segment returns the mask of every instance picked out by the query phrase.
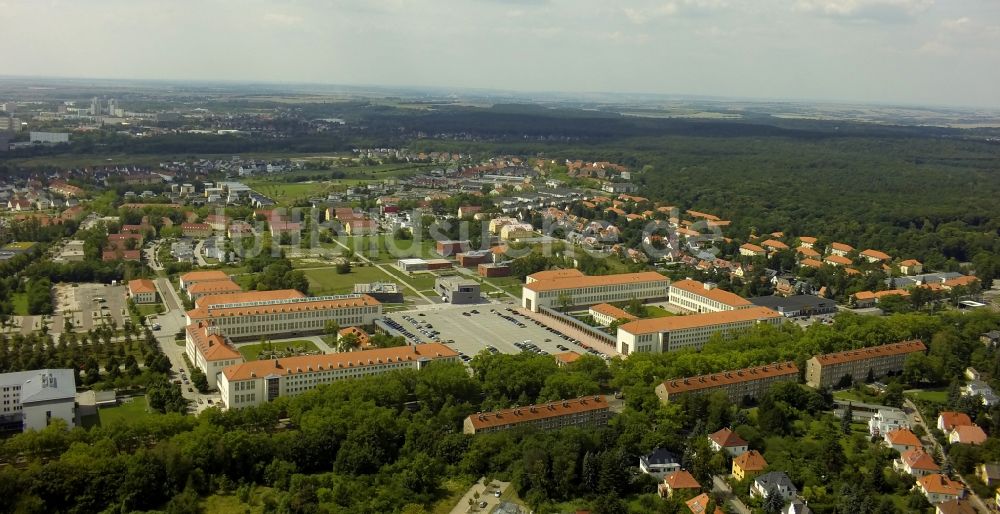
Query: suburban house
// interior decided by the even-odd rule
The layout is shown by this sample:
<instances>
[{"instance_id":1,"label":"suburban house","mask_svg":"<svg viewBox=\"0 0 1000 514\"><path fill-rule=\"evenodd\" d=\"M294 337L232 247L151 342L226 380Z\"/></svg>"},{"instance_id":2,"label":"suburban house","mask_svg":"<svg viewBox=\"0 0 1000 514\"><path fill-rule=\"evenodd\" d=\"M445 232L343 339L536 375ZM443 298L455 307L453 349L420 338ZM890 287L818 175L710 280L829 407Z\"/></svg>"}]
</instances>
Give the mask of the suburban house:
<instances>
[{"instance_id":1,"label":"suburban house","mask_svg":"<svg viewBox=\"0 0 1000 514\"><path fill-rule=\"evenodd\" d=\"M891 260L891 256L880 251L872 249L867 249L860 252L859 256L865 260L870 263L887 262Z\"/></svg>"},{"instance_id":2,"label":"suburban house","mask_svg":"<svg viewBox=\"0 0 1000 514\"><path fill-rule=\"evenodd\" d=\"M711 498L707 493L703 493L685 502L686 505L692 514L707 514ZM723 514L722 508L716 506L712 514ZM577 511L578 514L581 511Z\"/></svg>"},{"instance_id":3,"label":"suburban house","mask_svg":"<svg viewBox=\"0 0 1000 514\"><path fill-rule=\"evenodd\" d=\"M906 275L917 275L923 273L922 263L914 259L907 259L899 263L899 269L901 274Z\"/></svg>"},{"instance_id":4,"label":"suburban house","mask_svg":"<svg viewBox=\"0 0 1000 514\"><path fill-rule=\"evenodd\" d=\"M981 404L988 407L999 403L1000 399L988 384L978 379L971 379L961 390L961 396L979 397Z\"/></svg>"},{"instance_id":5,"label":"suburban house","mask_svg":"<svg viewBox=\"0 0 1000 514\"><path fill-rule=\"evenodd\" d=\"M943 411L939 413L937 424L937 428L943 432L947 433L951 432L954 427L959 426L967 426L973 424L970 417L965 413L949 411Z\"/></svg>"},{"instance_id":6,"label":"suburban house","mask_svg":"<svg viewBox=\"0 0 1000 514\"><path fill-rule=\"evenodd\" d=\"M974 424L970 425L963 425L955 426L948 434L948 442L954 444L961 444L980 445L986 442L987 436L985 432L977 425Z\"/></svg>"},{"instance_id":7,"label":"suburban house","mask_svg":"<svg viewBox=\"0 0 1000 514\"><path fill-rule=\"evenodd\" d=\"M799 238L800 246L808 248L813 248L817 242L817 238L809 236L800 236Z\"/></svg>"},{"instance_id":8,"label":"suburban house","mask_svg":"<svg viewBox=\"0 0 1000 514\"><path fill-rule=\"evenodd\" d=\"M765 249L760 246L750 243L745 243L739 248L740 255L745 256L751 257L762 256L766 255Z\"/></svg>"},{"instance_id":9,"label":"suburban house","mask_svg":"<svg viewBox=\"0 0 1000 514\"><path fill-rule=\"evenodd\" d=\"M937 504L935 510L935 514L978 514L978 512L970 501L962 499L955 499Z\"/></svg>"},{"instance_id":10,"label":"suburban house","mask_svg":"<svg viewBox=\"0 0 1000 514\"><path fill-rule=\"evenodd\" d=\"M900 409L886 407L878 410L869 420L869 435L875 437L881 437L885 434L893 430L900 428L909 428L909 420L905 413Z\"/></svg>"},{"instance_id":11,"label":"suburban house","mask_svg":"<svg viewBox=\"0 0 1000 514\"><path fill-rule=\"evenodd\" d=\"M755 476L762 472L768 466L767 462L761 454L756 450L751 450L740 455L733 459L732 468L732 475L737 481L741 481L746 478Z\"/></svg>"},{"instance_id":12,"label":"suburban house","mask_svg":"<svg viewBox=\"0 0 1000 514\"><path fill-rule=\"evenodd\" d=\"M776 493L783 497L786 501L794 497L799 492L786 473L779 471L775 471L767 473L756 478L751 486L750 493L751 497L764 499L768 498L771 493Z\"/></svg>"},{"instance_id":13,"label":"suburban house","mask_svg":"<svg viewBox=\"0 0 1000 514\"><path fill-rule=\"evenodd\" d=\"M920 491L927 499L930 503L935 504L962 498L965 494L965 490L962 484L947 477L941 474L930 474L919 479L913 489Z\"/></svg>"},{"instance_id":14,"label":"suburban house","mask_svg":"<svg viewBox=\"0 0 1000 514\"><path fill-rule=\"evenodd\" d=\"M737 457L748 451L748 443L733 431L728 428L724 428L708 436L710 444L713 450L717 452L723 450L732 457Z\"/></svg>"},{"instance_id":15,"label":"suburban house","mask_svg":"<svg viewBox=\"0 0 1000 514\"><path fill-rule=\"evenodd\" d=\"M914 449L922 448L922 444L919 439L912 431L907 428L899 428L888 432L884 436L884 442L890 447L901 453Z\"/></svg>"},{"instance_id":16,"label":"suburban house","mask_svg":"<svg viewBox=\"0 0 1000 514\"><path fill-rule=\"evenodd\" d=\"M680 470L680 458L674 453L664 449L656 448L646 455L640 456L639 461L639 465L640 471L657 479L662 480L669 474Z\"/></svg>"},{"instance_id":17,"label":"suburban house","mask_svg":"<svg viewBox=\"0 0 1000 514\"><path fill-rule=\"evenodd\" d=\"M825 263L834 266L849 266L853 263L849 258L842 256L838 254L832 254L827 256L824 260Z\"/></svg>"},{"instance_id":18,"label":"suburban house","mask_svg":"<svg viewBox=\"0 0 1000 514\"><path fill-rule=\"evenodd\" d=\"M676 493L684 496L692 494L700 490L701 486L693 476L687 470L680 470L669 474L664 478L663 482L659 484L658 492L661 497L673 497Z\"/></svg>"},{"instance_id":19,"label":"suburban house","mask_svg":"<svg viewBox=\"0 0 1000 514\"><path fill-rule=\"evenodd\" d=\"M153 281L148 279L137 279L128 281L128 293L130 298L137 304L143 304L156 303L157 294L157 290Z\"/></svg>"},{"instance_id":20,"label":"suburban house","mask_svg":"<svg viewBox=\"0 0 1000 514\"><path fill-rule=\"evenodd\" d=\"M830 254L835 255L841 257L845 257L851 252L855 249L851 246L843 243L835 242L831 242L827 250Z\"/></svg>"},{"instance_id":21,"label":"suburban house","mask_svg":"<svg viewBox=\"0 0 1000 514\"><path fill-rule=\"evenodd\" d=\"M181 226L182 233L184 237L198 238L202 238L211 236L213 232L212 226L206 223L182 223Z\"/></svg>"},{"instance_id":22,"label":"suburban house","mask_svg":"<svg viewBox=\"0 0 1000 514\"><path fill-rule=\"evenodd\" d=\"M895 459L893 467L897 471L908 474L918 478L940 472L940 468L934 460L933 457L921 448L904 451L899 459Z\"/></svg>"},{"instance_id":23,"label":"suburban house","mask_svg":"<svg viewBox=\"0 0 1000 514\"><path fill-rule=\"evenodd\" d=\"M976 474L983 483L990 487L993 487L1000 484L1000 463L995 462L993 463L985 463L979 464L976 468Z\"/></svg>"}]
</instances>

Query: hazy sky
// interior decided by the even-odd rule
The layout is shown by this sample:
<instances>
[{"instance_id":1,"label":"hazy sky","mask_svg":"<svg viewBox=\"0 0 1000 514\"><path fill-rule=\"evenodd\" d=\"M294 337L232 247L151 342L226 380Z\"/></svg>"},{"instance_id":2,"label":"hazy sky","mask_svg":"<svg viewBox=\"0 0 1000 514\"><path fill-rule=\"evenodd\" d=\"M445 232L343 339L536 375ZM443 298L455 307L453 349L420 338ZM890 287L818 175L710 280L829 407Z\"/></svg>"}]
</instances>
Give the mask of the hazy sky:
<instances>
[{"instance_id":1,"label":"hazy sky","mask_svg":"<svg viewBox=\"0 0 1000 514\"><path fill-rule=\"evenodd\" d=\"M5 48L0 75L303 82L488 88L530 91L607 91L778 98L850 100L1000 107L1000 0L300 0L0 0L0 48Z\"/></svg>"}]
</instances>

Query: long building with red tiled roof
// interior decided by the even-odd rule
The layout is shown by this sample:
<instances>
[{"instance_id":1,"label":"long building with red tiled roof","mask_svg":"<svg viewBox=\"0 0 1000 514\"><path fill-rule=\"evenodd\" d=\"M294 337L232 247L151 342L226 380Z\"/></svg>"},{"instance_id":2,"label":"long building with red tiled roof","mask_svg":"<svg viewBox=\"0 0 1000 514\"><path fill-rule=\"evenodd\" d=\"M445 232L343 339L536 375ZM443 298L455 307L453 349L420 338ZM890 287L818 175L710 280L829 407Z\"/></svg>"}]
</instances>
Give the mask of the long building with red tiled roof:
<instances>
[{"instance_id":1,"label":"long building with red tiled roof","mask_svg":"<svg viewBox=\"0 0 1000 514\"><path fill-rule=\"evenodd\" d=\"M700 349L714 335L718 333L727 336L733 333L747 330L762 323L778 325L784 320L782 315L768 308L752 306L744 309L637 320L619 326L617 334L617 351L623 355L634 353L663 353L688 348Z\"/></svg>"},{"instance_id":2,"label":"long building with red tiled roof","mask_svg":"<svg viewBox=\"0 0 1000 514\"><path fill-rule=\"evenodd\" d=\"M699 313L735 310L748 308L754 306L751 302L733 293L719 289L712 283L705 283L690 279L686 279L671 283L669 289L669 303L685 310Z\"/></svg>"},{"instance_id":3,"label":"long building with red tiled roof","mask_svg":"<svg viewBox=\"0 0 1000 514\"><path fill-rule=\"evenodd\" d=\"M905 359L909 354L926 351L926 347L921 340L908 341L815 356L807 361L806 384L816 388L824 387L830 388L847 376L854 380L864 380L870 375L877 378L888 374L902 371Z\"/></svg>"},{"instance_id":4,"label":"long building with red tiled roof","mask_svg":"<svg viewBox=\"0 0 1000 514\"><path fill-rule=\"evenodd\" d=\"M205 373L210 389L215 389L217 385L217 375L226 367L241 363L244 360L240 352L235 349L218 329L205 323L188 324L185 330L186 353L193 365Z\"/></svg>"},{"instance_id":5,"label":"long building with red tiled roof","mask_svg":"<svg viewBox=\"0 0 1000 514\"><path fill-rule=\"evenodd\" d=\"M242 291L241 287L231 280L221 280L195 283L187 288L187 292L190 298L195 301L203 297L212 295L234 293Z\"/></svg>"},{"instance_id":6,"label":"long building with red tiled roof","mask_svg":"<svg viewBox=\"0 0 1000 514\"><path fill-rule=\"evenodd\" d=\"M207 271L194 271L183 274L179 277L179 284L181 289L185 290L192 285L197 283L220 280L232 280L225 272L216 270L209 270Z\"/></svg>"},{"instance_id":7,"label":"long building with red tiled roof","mask_svg":"<svg viewBox=\"0 0 1000 514\"><path fill-rule=\"evenodd\" d=\"M469 415L464 422L463 432L467 434L476 434L503 431L523 427L530 427L542 430L563 428L569 426L605 426L612 415L606 397L597 395L527 406Z\"/></svg>"},{"instance_id":8,"label":"long building with red tiled roof","mask_svg":"<svg viewBox=\"0 0 1000 514\"><path fill-rule=\"evenodd\" d=\"M734 404L746 398L756 399L763 395L773 384L781 382L794 382L798 380L799 369L793 361L778 363L736 370L727 371L692 377L672 379L659 384L654 390L663 403L676 400L679 396L694 394L709 394L719 391L723 391Z\"/></svg>"},{"instance_id":9,"label":"long building with red tiled roof","mask_svg":"<svg viewBox=\"0 0 1000 514\"><path fill-rule=\"evenodd\" d=\"M228 408L239 408L263 404L283 396L294 396L314 389L318 386L341 380L382 374L405 369L421 369L432 362L459 362L458 353L443 344L437 343L424 344L329 354L311 355L253 361L225 367L218 376L218 385L224 406Z\"/></svg>"},{"instance_id":10,"label":"long building with red tiled roof","mask_svg":"<svg viewBox=\"0 0 1000 514\"><path fill-rule=\"evenodd\" d=\"M327 321L332 320L341 326L355 326L370 325L382 315L382 304L370 296L362 294L316 297L303 297L299 294L276 299L243 301L239 298L227 303L219 303L219 298L227 295L215 295L206 297L210 302L200 302L198 307L186 313L188 323L205 322L220 329L229 337L236 340L283 337L322 333ZM240 292L236 296L249 294Z\"/></svg>"},{"instance_id":11,"label":"long building with red tiled roof","mask_svg":"<svg viewBox=\"0 0 1000 514\"><path fill-rule=\"evenodd\" d=\"M564 300L570 306L629 301L633 299L646 300L666 297L669 280L658 272L641 272L599 276L580 276L533 281L524 285L522 289L522 307L537 312L543 307L562 307Z\"/></svg>"}]
</instances>

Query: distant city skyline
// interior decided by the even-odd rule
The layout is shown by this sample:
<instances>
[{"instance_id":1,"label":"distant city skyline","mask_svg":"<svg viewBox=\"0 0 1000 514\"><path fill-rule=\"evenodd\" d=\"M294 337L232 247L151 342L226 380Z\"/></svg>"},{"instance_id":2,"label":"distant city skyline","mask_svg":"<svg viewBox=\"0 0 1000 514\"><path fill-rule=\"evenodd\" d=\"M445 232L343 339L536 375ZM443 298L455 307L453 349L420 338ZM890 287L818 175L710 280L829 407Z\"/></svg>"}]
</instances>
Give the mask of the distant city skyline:
<instances>
[{"instance_id":1,"label":"distant city skyline","mask_svg":"<svg viewBox=\"0 0 1000 514\"><path fill-rule=\"evenodd\" d=\"M582 94L596 92L956 106L1000 108L1000 1L980 0L635 0L607 3L594 0L294 0L283 2L220 0L129 1L119 0L65 1L0 0L0 10L10 22L0 36L0 44L12 50L5 59L3 75L153 80L328 84Z\"/></svg>"}]
</instances>

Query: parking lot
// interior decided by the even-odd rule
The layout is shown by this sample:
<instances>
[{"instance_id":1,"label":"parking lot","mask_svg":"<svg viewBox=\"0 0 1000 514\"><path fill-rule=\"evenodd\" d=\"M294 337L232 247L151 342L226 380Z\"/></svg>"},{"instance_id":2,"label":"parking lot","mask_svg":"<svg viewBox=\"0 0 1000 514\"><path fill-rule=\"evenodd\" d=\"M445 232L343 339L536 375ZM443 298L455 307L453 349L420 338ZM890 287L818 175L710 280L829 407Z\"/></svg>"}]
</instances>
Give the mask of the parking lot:
<instances>
[{"instance_id":1,"label":"parking lot","mask_svg":"<svg viewBox=\"0 0 1000 514\"><path fill-rule=\"evenodd\" d=\"M561 334L550 330L532 320L508 311L506 304L479 304L441 307L433 309L402 311L385 315L422 342L443 342L460 353L470 358L492 345L497 352L513 354L523 351L515 344L529 341L541 352L553 355L565 351L560 346L582 355L587 350Z\"/></svg>"},{"instance_id":2,"label":"parking lot","mask_svg":"<svg viewBox=\"0 0 1000 514\"><path fill-rule=\"evenodd\" d=\"M59 314L72 314L73 323L77 331L85 331L101 324L103 318L113 319L119 327L123 326L125 315L125 287L93 283L85 283L75 284L62 283L55 286L55 312Z\"/></svg>"}]
</instances>

